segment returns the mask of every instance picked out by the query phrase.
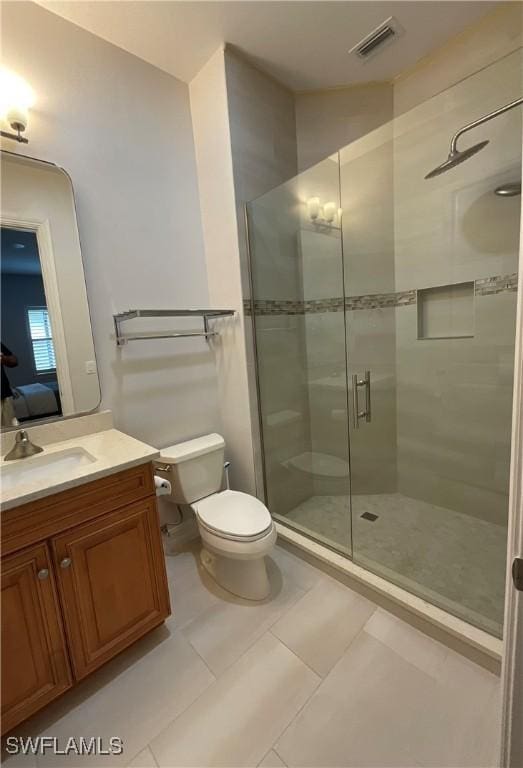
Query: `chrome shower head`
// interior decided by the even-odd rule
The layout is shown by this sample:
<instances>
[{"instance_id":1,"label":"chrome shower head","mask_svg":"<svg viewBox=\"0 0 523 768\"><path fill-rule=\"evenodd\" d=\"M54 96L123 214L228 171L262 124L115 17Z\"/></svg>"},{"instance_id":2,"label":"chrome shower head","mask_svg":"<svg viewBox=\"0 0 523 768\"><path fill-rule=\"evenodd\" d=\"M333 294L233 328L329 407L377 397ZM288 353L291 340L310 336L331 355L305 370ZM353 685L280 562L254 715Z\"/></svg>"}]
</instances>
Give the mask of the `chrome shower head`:
<instances>
[{"instance_id":1,"label":"chrome shower head","mask_svg":"<svg viewBox=\"0 0 523 768\"><path fill-rule=\"evenodd\" d=\"M469 148L462 151L458 150L457 145L458 139L465 133L475 128L512 109L523 104L523 97L517 99L470 123L464 126L455 133L451 140L449 154L447 160L426 175L424 179L430 179L443 173L459 164L475 154L485 147L490 142L487 140L483 141Z\"/></svg>"},{"instance_id":2,"label":"chrome shower head","mask_svg":"<svg viewBox=\"0 0 523 768\"><path fill-rule=\"evenodd\" d=\"M450 152L447 159L441 164L431 171L425 176L425 179L429 179L444 173L454 167L471 157L485 147L489 142L487 139L465 150L455 150Z\"/></svg>"}]
</instances>

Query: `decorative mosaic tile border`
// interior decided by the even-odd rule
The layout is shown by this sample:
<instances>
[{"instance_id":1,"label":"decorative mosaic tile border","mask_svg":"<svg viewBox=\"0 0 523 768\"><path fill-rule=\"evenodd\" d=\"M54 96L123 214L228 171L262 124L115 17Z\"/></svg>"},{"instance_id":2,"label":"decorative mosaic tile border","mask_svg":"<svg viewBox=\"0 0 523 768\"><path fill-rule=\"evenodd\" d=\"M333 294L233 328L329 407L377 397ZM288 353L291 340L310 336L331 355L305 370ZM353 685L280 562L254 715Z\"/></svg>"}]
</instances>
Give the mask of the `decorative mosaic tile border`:
<instances>
[{"instance_id":1,"label":"decorative mosaic tile border","mask_svg":"<svg viewBox=\"0 0 523 768\"><path fill-rule=\"evenodd\" d=\"M305 314L316 313L334 312L343 311L344 303L343 297L336 297L332 298L317 300L309 300L303 302Z\"/></svg>"},{"instance_id":2,"label":"decorative mosaic tile border","mask_svg":"<svg viewBox=\"0 0 523 768\"><path fill-rule=\"evenodd\" d=\"M254 300L254 311L256 315L299 315L336 312L345 310L378 309L400 307L416 304L416 290L364 295L345 297L336 297L314 300ZM511 274L477 279L475 283L475 295L488 295L512 292L516 292L518 287L518 276L516 272ZM244 300L243 305L245 315L252 316L252 305L250 300Z\"/></svg>"},{"instance_id":3,"label":"decorative mosaic tile border","mask_svg":"<svg viewBox=\"0 0 523 768\"><path fill-rule=\"evenodd\" d=\"M487 295L511 292L517 292L518 286L518 273L511 273L511 274L478 279L475 282L475 295Z\"/></svg>"},{"instance_id":4,"label":"decorative mosaic tile border","mask_svg":"<svg viewBox=\"0 0 523 768\"><path fill-rule=\"evenodd\" d=\"M372 309L405 306L416 303L416 290L405 291L379 294L374 294L350 297L345 298L345 308L349 310Z\"/></svg>"},{"instance_id":5,"label":"decorative mosaic tile border","mask_svg":"<svg viewBox=\"0 0 523 768\"><path fill-rule=\"evenodd\" d=\"M300 300L254 300L254 311L256 315L293 315L304 314L304 302ZM244 310L246 315L252 315L252 306L250 300L244 300Z\"/></svg>"}]
</instances>

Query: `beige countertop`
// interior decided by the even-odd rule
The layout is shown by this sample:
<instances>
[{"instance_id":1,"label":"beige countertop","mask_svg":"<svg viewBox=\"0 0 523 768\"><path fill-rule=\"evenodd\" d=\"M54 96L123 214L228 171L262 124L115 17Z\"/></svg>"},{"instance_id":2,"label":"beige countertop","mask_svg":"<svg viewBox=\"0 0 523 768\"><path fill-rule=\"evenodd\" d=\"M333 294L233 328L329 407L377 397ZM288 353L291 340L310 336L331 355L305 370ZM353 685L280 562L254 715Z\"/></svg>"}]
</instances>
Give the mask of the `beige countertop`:
<instances>
[{"instance_id":1,"label":"beige countertop","mask_svg":"<svg viewBox=\"0 0 523 768\"><path fill-rule=\"evenodd\" d=\"M3 511L47 496L153 460L159 457L161 451L112 428L44 445L44 452L29 458L6 462L2 459L0 463L1 503ZM73 453L75 449L80 449L88 453L94 460L86 459L86 463L73 466L65 472L63 468L53 468L53 463L46 460L53 455L67 451ZM21 479L12 487L8 487L9 479L2 483L2 472L10 473L10 468L20 464L29 469L31 463L34 467L42 463L47 467L44 476Z\"/></svg>"}]
</instances>

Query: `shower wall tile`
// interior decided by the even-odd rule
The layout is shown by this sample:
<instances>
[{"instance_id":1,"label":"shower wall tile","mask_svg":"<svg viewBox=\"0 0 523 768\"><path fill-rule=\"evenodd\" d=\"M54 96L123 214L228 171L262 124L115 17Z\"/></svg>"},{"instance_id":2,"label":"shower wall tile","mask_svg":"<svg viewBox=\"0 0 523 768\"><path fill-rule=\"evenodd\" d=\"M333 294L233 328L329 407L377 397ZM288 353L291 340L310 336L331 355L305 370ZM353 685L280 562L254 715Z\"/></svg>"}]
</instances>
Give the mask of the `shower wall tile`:
<instances>
[{"instance_id":1,"label":"shower wall tile","mask_svg":"<svg viewBox=\"0 0 523 768\"><path fill-rule=\"evenodd\" d=\"M310 427L307 378L305 365L305 337L304 318L288 315L272 315L256 317L256 337L257 341L259 381L262 409L263 440L269 508L273 514L284 514L312 494L312 479L295 477L286 467L286 462L291 458L310 450ZM269 417L291 411L298 414L297 419L290 422Z\"/></svg>"},{"instance_id":2,"label":"shower wall tile","mask_svg":"<svg viewBox=\"0 0 523 768\"><path fill-rule=\"evenodd\" d=\"M359 139L391 119L393 110L393 83L374 82L333 89L310 91L296 94L296 114L298 149L298 162L300 173L346 145Z\"/></svg>"},{"instance_id":3,"label":"shower wall tile","mask_svg":"<svg viewBox=\"0 0 523 768\"><path fill-rule=\"evenodd\" d=\"M297 171L297 152L294 95L279 83L251 65L229 48L225 49L224 55L227 101L240 260L240 274L243 299L250 297L251 289L244 207L246 202L261 195L295 175ZM270 210L260 210L260 217L257 223L260 247L270 269L274 254L282 250L283 254L274 266L279 274L278 285L293 292L288 295L297 296L298 277L286 252L294 253L293 223L279 232L274 230ZM256 379L252 325L246 317L244 333L247 361L247 369L256 490L259 495L263 495L263 487ZM257 276L259 280L268 281L264 270ZM287 193L284 189L281 196L286 197Z\"/></svg>"},{"instance_id":4,"label":"shower wall tile","mask_svg":"<svg viewBox=\"0 0 523 768\"><path fill-rule=\"evenodd\" d=\"M516 297L513 292L475 297L475 333L473 338L416 342L414 335L415 319L412 315L414 307L397 314L398 358L397 400L398 422L398 490L406 495L500 524L506 524L509 463Z\"/></svg>"},{"instance_id":5,"label":"shower wall tile","mask_svg":"<svg viewBox=\"0 0 523 768\"><path fill-rule=\"evenodd\" d=\"M333 300L332 297L342 297L341 287L343 283L343 266L340 231L326 232L316 231L309 228L302 228L300 235L300 246L304 301Z\"/></svg>"},{"instance_id":6,"label":"shower wall tile","mask_svg":"<svg viewBox=\"0 0 523 768\"><path fill-rule=\"evenodd\" d=\"M333 351L336 361L344 362L344 340L341 244L339 231L321 232L311 228L311 224L303 219L304 206L298 202L318 193L323 201L338 200L338 164L328 160L254 204L251 225L254 240L253 277L256 299L254 306L256 318L260 389L264 424L263 434L269 503L272 512L284 514L313 494L313 475L290 470L288 460L312 451L312 409L309 400L309 342L305 328L305 312L330 314L340 330L333 343L330 339L322 340L322 349ZM300 415L299 421L284 425L274 416L285 411L294 411ZM336 423L337 431L345 435L345 457L347 453L347 431ZM340 350L335 351L338 338Z\"/></svg>"},{"instance_id":7,"label":"shower wall tile","mask_svg":"<svg viewBox=\"0 0 523 768\"><path fill-rule=\"evenodd\" d=\"M299 217L293 214L294 201L292 191L284 185L259 200L249 208L250 212L249 225L251 248L252 279L255 297L268 300L297 301L304 299L298 256L299 252Z\"/></svg>"},{"instance_id":8,"label":"shower wall tile","mask_svg":"<svg viewBox=\"0 0 523 768\"><path fill-rule=\"evenodd\" d=\"M264 499L264 491L265 485L263 475L261 428L258 411L257 368L255 356L254 320L250 313L244 313L244 329L246 345L247 377L248 385L249 405L251 416L251 425L253 441L253 446L254 468L256 492L259 498Z\"/></svg>"},{"instance_id":9,"label":"shower wall tile","mask_svg":"<svg viewBox=\"0 0 523 768\"><path fill-rule=\"evenodd\" d=\"M411 110L394 121L394 217L396 262L395 267L396 289L441 285L516 272L519 231L512 226L520 205L515 198L503 199L493 194L495 187L520 175L521 168L521 111L514 110L475 130L474 141L490 139L489 145L477 155L455 169L427 181L424 174L445 160L452 131L481 115L520 96L522 86L521 53L517 52Z\"/></svg>"},{"instance_id":10,"label":"shower wall tile","mask_svg":"<svg viewBox=\"0 0 523 768\"><path fill-rule=\"evenodd\" d=\"M437 49L430 57L423 58L415 68L409 70L394 81L394 115L398 116L420 103L448 89L454 84L466 79L498 61L523 45L523 39L521 19L521 7L514 3L498 3L494 12L488 12L481 19Z\"/></svg>"},{"instance_id":11,"label":"shower wall tile","mask_svg":"<svg viewBox=\"0 0 523 768\"><path fill-rule=\"evenodd\" d=\"M520 200L495 196L494 188L519 176L521 168L521 114L517 109L476 130L473 141L491 140L484 150L454 170L426 182L424 175L446 157L450 136L458 127L520 95L522 85L521 52L510 55L402 115L394 123L395 291L437 287L474 280L472 338L416 340L415 305L396 310L397 376L397 443L398 489L402 494L502 525L506 525L518 256Z\"/></svg>"},{"instance_id":12,"label":"shower wall tile","mask_svg":"<svg viewBox=\"0 0 523 768\"><path fill-rule=\"evenodd\" d=\"M404 309L383 308L347 312L347 324L349 379L354 374L363 379L366 370L371 370L371 423L360 421L360 429L354 429L351 422L351 481L353 494L378 493L392 493L397 490L396 465L396 394L395 315ZM364 403L364 391L360 388L359 395L360 410Z\"/></svg>"},{"instance_id":13,"label":"shower wall tile","mask_svg":"<svg viewBox=\"0 0 523 768\"><path fill-rule=\"evenodd\" d=\"M297 171L297 152L294 96L286 88L251 65L228 47L224 53L228 109L240 252L243 297L250 296L245 226L243 205L249 201L260 196L294 176Z\"/></svg>"},{"instance_id":14,"label":"shower wall tile","mask_svg":"<svg viewBox=\"0 0 523 768\"><path fill-rule=\"evenodd\" d=\"M350 296L395 292L393 166L393 149L391 130L383 132L383 143L371 148L363 154L359 154L358 143L344 148L341 157L341 186L343 217L343 246L345 257L345 295Z\"/></svg>"},{"instance_id":15,"label":"shower wall tile","mask_svg":"<svg viewBox=\"0 0 523 768\"><path fill-rule=\"evenodd\" d=\"M318 453L335 456L348 461L348 429L345 348L345 331L343 311L332 313L326 312L305 315L308 395L311 431L311 450ZM321 495L347 493L347 483L338 479L315 477L313 481L315 493Z\"/></svg>"}]
</instances>

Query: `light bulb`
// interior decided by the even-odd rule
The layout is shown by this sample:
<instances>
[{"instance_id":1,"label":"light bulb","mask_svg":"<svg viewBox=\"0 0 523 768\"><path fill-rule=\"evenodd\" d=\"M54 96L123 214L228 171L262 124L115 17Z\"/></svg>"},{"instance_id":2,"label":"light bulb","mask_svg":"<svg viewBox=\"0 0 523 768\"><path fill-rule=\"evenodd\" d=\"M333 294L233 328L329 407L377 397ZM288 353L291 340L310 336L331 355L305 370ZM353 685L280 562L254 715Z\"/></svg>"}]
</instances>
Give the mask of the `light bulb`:
<instances>
[{"instance_id":1,"label":"light bulb","mask_svg":"<svg viewBox=\"0 0 523 768\"><path fill-rule=\"evenodd\" d=\"M28 83L16 74L5 69L0 69L0 119L6 122L15 130L23 131L27 127L28 119L28 111L34 102L34 93Z\"/></svg>"},{"instance_id":2,"label":"light bulb","mask_svg":"<svg viewBox=\"0 0 523 768\"><path fill-rule=\"evenodd\" d=\"M307 200L307 209L309 217L313 221L317 219L320 213L320 201L319 197L312 197Z\"/></svg>"},{"instance_id":3,"label":"light bulb","mask_svg":"<svg viewBox=\"0 0 523 768\"><path fill-rule=\"evenodd\" d=\"M337 208L336 204L333 202L326 202L323 208L324 218L327 223L332 223L335 219Z\"/></svg>"}]
</instances>

